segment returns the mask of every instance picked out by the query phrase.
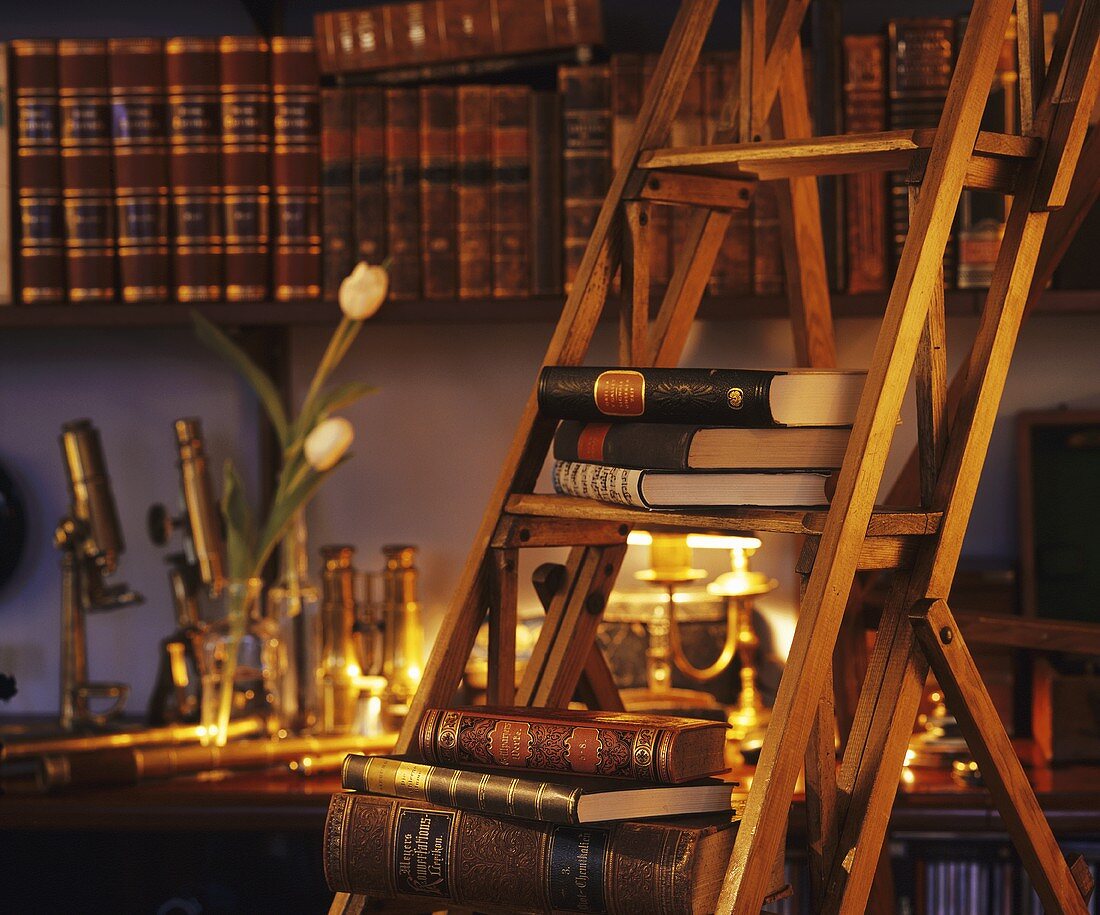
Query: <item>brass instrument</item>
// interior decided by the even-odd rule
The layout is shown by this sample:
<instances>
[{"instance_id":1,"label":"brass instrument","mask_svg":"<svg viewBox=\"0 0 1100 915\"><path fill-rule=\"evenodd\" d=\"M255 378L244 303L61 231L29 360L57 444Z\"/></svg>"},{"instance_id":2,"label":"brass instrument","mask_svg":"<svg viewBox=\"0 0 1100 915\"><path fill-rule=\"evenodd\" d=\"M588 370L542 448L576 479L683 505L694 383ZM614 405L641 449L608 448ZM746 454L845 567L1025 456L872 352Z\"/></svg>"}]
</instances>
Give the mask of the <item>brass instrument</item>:
<instances>
[{"instance_id":1,"label":"brass instrument","mask_svg":"<svg viewBox=\"0 0 1100 915\"><path fill-rule=\"evenodd\" d=\"M422 672L424 638L417 593L416 547L409 545L388 545L383 547L385 566L382 574L383 582L384 657L383 672L387 685L383 698L384 710L391 720L400 721L407 713L409 704L419 684Z\"/></svg>"},{"instance_id":2,"label":"brass instrument","mask_svg":"<svg viewBox=\"0 0 1100 915\"><path fill-rule=\"evenodd\" d=\"M322 599L320 611L320 634L321 654L318 672L321 698L320 729L325 734L347 733L352 729L358 692L356 678L360 672L354 640L357 611L355 592L355 571L352 561L355 548L345 545L322 546Z\"/></svg>"},{"instance_id":3,"label":"brass instrument","mask_svg":"<svg viewBox=\"0 0 1100 915\"><path fill-rule=\"evenodd\" d=\"M60 521L55 534L55 546L61 551L62 593L60 724L65 731L88 726L103 726L122 711L129 693L129 685L115 682L93 682L88 679L86 622L88 613L113 610L142 603L144 598L123 584L108 585L105 579L117 570L119 558L125 547L97 430L88 419L80 419L63 425L60 441L70 503L70 513ZM93 711L90 704L93 699L109 699L112 704L102 711Z\"/></svg>"}]
</instances>

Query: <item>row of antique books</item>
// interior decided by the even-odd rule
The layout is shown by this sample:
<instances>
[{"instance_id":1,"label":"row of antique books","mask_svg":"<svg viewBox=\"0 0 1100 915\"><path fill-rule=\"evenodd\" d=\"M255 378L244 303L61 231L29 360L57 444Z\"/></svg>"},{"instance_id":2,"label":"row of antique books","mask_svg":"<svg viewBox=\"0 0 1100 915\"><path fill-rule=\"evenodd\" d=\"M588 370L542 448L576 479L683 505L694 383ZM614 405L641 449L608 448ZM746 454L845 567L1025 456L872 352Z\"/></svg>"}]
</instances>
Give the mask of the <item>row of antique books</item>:
<instances>
[{"instance_id":1,"label":"row of antique books","mask_svg":"<svg viewBox=\"0 0 1100 915\"><path fill-rule=\"evenodd\" d=\"M17 216L16 261L19 296L23 302L183 301L316 299L320 293L321 256L317 104L319 81L313 38L220 37L18 40L10 42L10 94L16 107L13 177Z\"/></svg>"},{"instance_id":2,"label":"row of antique books","mask_svg":"<svg viewBox=\"0 0 1100 915\"><path fill-rule=\"evenodd\" d=\"M725 772L725 722L642 714L473 706L427 710L419 723L416 760L349 754L342 769L342 792L331 797L323 843L325 876L331 890L363 894L378 902L409 901L498 911L636 911L660 914L712 911L724 876L744 798L736 783L713 777Z\"/></svg>"},{"instance_id":3,"label":"row of antique books","mask_svg":"<svg viewBox=\"0 0 1100 915\"><path fill-rule=\"evenodd\" d=\"M858 371L789 369L625 368L582 366L546 366L539 375L538 398L540 413L559 422L553 439L553 486L558 493L648 509L679 509L732 506L814 506L827 504L845 453L866 375Z\"/></svg>"}]
</instances>

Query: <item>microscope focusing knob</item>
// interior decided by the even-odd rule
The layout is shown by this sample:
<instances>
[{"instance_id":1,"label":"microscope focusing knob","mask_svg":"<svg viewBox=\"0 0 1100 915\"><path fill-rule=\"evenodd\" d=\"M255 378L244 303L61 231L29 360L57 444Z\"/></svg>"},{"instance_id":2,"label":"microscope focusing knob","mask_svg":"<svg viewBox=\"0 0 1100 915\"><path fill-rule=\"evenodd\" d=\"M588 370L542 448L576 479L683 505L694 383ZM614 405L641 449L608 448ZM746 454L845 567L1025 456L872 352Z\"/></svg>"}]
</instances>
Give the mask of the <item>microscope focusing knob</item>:
<instances>
[{"instance_id":1,"label":"microscope focusing knob","mask_svg":"<svg viewBox=\"0 0 1100 915\"><path fill-rule=\"evenodd\" d=\"M164 504L154 504L148 511L146 519L147 529L150 539L154 545L161 546L166 545L172 533L179 524L180 520L172 517Z\"/></svg>"}]
</instances>

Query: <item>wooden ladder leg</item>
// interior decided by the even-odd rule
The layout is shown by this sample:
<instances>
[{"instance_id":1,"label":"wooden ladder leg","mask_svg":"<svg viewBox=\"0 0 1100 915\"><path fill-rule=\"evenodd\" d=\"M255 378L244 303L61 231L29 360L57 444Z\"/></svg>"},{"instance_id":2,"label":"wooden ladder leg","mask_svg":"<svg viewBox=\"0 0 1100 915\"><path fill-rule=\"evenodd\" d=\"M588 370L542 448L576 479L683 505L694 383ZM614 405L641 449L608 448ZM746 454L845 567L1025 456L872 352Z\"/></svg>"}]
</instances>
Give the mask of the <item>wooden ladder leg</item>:
<instances>
[{"instance_id":1,"label":"wooden ladder leg","mask_svg":"<svg viewBox=\"0 0 1100 915\"><path fill-rule=\"evenodd\" d=\"M923 600L913 607L910 617L920 644L944 692L949 708L956 719L1025 866L1047 913L1083 913L1087 911L1082 895L1066 861L1061 853L1029 782L947 603L942 600Z\"/></svg>"},{"instance_id":2,"label":"wooden ladder leg","mask_svg":"<svg viewBox=\"0 0 1100 915\"><path fill-rule=\"evenodd\" d=\"M488 621L488 666L486 703L490 705L512 705L515 697L517 604L518 588L518 550L511 548L491 550L492 569Z\"/></svg>"}]
</instances>

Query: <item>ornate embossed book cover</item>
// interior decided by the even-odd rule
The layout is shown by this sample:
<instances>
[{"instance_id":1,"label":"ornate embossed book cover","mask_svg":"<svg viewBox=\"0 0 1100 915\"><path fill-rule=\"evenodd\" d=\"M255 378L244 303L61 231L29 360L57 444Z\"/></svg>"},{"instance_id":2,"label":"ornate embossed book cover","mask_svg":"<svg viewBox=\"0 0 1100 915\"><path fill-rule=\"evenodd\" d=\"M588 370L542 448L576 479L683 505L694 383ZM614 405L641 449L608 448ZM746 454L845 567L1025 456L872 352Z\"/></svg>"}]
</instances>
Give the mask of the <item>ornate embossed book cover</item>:
<instances>
[{"instance_id":1,"label":"ornate embossed book cover","mask_svg":"<svg viewBox=\"0 0 1100 915\"><path fill-rule=\"evenodd\" d=\"M459 768L470 766L497 769L520 769L545 772L568 772L657 783L676 784L726 771L724 726L718 722L676 717L621 713L481 706L468 708L428 709L419 723L418 743L420 755L431 763Z\"/></svg>"},{"instance_id":2,"label":"ornate embossed book cover","mask_svg":"<svg viewBox=\"0 0 1100 915\"><path fill-rule=\"evenodd\" d=\"M358 794L335 794L330 802L323 840L324 871L332 891L360 893L379 899L401 899L442 907L449 905L475 907L480 912L603 912L660 914L713 912L737 829L728 813L662 821L637 821L598 826L565 826L489 816L414 801Z\"/></svg>"}]
</instances>

